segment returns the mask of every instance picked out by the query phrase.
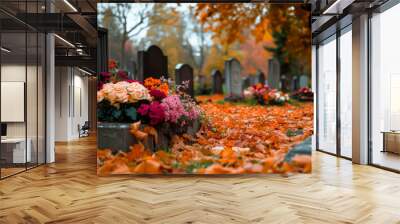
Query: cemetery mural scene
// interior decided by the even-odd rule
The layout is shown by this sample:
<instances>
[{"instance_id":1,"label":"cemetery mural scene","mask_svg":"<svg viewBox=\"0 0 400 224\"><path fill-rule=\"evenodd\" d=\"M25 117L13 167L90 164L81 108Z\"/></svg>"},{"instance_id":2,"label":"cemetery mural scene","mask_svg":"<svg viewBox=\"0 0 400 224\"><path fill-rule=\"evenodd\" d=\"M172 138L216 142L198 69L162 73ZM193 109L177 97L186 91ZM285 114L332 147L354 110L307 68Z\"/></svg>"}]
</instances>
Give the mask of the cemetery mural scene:
<instances>
[{"instance_id":1,"label":"cemetery mural scene","mask_svg":"<svg viewBox=\"0 0 400 224\"><path fill-rule=\"evenodd\" d=\"M98 23L105 31L106 43L102 43L108 50L103 71L98 74L97 110L98 128L97 173L102 176L117 174L266 174L273 173L284 174L311 173L311 137L313 133L313 93L311 89L311 48L310 13L307 5L297 4L239 3L235 4L191 3L98 3Z\"/></svg>"}]
</instances>

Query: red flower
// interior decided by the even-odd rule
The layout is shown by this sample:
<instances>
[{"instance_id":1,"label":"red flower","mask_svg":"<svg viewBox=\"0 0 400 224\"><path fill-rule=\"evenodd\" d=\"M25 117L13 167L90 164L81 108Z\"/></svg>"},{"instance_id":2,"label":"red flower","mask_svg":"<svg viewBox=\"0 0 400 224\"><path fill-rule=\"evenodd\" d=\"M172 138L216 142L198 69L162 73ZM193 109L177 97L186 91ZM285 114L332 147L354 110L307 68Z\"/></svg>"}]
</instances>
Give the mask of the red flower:
<instances>
[{"instance_id":1,"label":"red flower","mask_svg":"<svg viewBox=\"0 0 400 224\"><path fill-rule=\"evenodd\" d=\"M124 80L128 79L128 75L126 71L120 70L117 72L117 77L118 75L119 79Z\"/></svg>"},{"instance_id":2,"label":"red flower","mask_svg":"<svg viewBox=\"0 0 400 224\"><path fill-rule=\"evenodd\" d=\"M141 104L137 111L141 116L146 116L148 114L150 107L148 104Z\"/></svg>"},{"instance_id":3,"label":"red flower","mask_svg":"<svg viewBox=\"0 0 400 224\"><path fill-rule=\"evenodd\" d=\"M109 59L108 66L109 69L111 70L117 68L117 62L113 59Z\"/></svg>"},{"instance_id":4,"label":"red flower","mask_svg":"<svg viewBox=\"0 0 400 224\"><path fill-rule=\"evenodd\" d=\"M151 89L153 90L149 90L151 91L149 92L152 97L154 97L155 100L161 100L165 98L166 96L166 94L165 93L161 91L156 89Z\"/></svg>"},{"instance_id":5,"label":"red flower","mask_svg":"<svg viewBox=\"0 0 400 224\"><path fill-rule=\"evenodd\" d=\"M164 109L159 102L152 102L149 106L149 104L141 104L137 111L141 116L148 116L148 117L150 121L150 125L152 125L154 126L158 124L163 122L165 118L164 111Z\"/></svg>"},{"instance_id":6,"label":"red flower","mask_svg":"<svg viewBox=\"0 0 400 224\"><path fill-rule=\"evenodd\" d=\"M150 124L152 125L156 125L163 122L165 117L164 113L164 109L163 108L159 102L152 102L150 105L149 112Z\"/></svg>"}]
</instances>

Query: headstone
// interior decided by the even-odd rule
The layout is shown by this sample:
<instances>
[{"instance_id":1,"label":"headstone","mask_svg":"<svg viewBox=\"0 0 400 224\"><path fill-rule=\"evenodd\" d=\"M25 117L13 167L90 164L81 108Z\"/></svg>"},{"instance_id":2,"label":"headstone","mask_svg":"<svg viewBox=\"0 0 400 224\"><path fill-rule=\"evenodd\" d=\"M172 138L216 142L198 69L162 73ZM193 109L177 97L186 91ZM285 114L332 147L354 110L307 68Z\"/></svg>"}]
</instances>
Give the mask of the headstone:
<instances>
[{"instance_id":1,"label":"headstone","mask_svg":"<svg viewBox=\"0 0 400 224\"><path fill-rule=\"evenodd\" d=\"M299 88L308 87L309 77L305 75L301 75L299 79Z\"/></svg>"},{"instance_id":2,"label":"headstone","mask_svg":"<svg viewBox=\"0 0 400 224\"><path fill-rule=\"evenodd\" d=\"M193 68L190 66L186 64L178 64L175 69L175 80L177 85L182 85L183 82L188 82L188 88L183 90L185 92L192 97L194 97L194 83Z\"/></svg>"},{"instance_id":3,"label":"headstone","mask_svg":"<svg viewBox=\"0 0 400 224\"><path fill-rule=\"evenodd\" d=\"M295 90L299 89L299 78L298 76L294 76L294 78L293 76L290 84L290 89L291 91L295 91Z\"/></svg>"},{"instance_id":4,"label":"headstone","mask_svg":"<svg viewBox=\"0 0 400 224\"><path fill-rule=\"evenodd\" d=\"M256 85L258 82L258 77L255 75L250 75L249 77L250 81L250 85Z\"/></svg>"},{"instance_id":5,"label":"headstone","mask_svg":"<svg viewBox=\"0 0 400 224\"><path fill-rule=\"evenodd\" d=\"M128 78L133 79L137 76L137 65L135 61L132 61L132 68L130 73L130 77Z\"/></svg>"},{"instance_id":6,"label":"headstone","mask_svg":"<svg viewBox=\"0 0 400 224\"><path fill-rule=\"evenodd\" d=\"M256 76L258 84L259 83L265 84L265 76L263 72L259 71L258 71Z\"/></svg>"},{"instance_id":7,"label":"headstone","mask_svg":"<svg viewBox=\"0 0 400 224\"><path fill-rule=\"evenodd\" d=\"M222 73L218 70L213 70L211 76L212 74L212 90L214 94L222 94L223 92L223 78Z\"/></svg>"},{"instance_id":8,"label":"headstone","mask_svg":"<svg viewBox=\"0 0 400 224\"><path fill-rule=\"evenodd\" d=\"M248 77L242 78L242 81L243 85L242 83L243 89L249 88L248 87L252 85L253 85L252 82L252 77L250 76L246 76Z\"/></svg>"},{"instance_id":9,"label":"headstone","mask_svg":"<svg viewBox=\"0 0 400 224\"><path fill-rule=\"evenodd\" d=\"M158 78L163 77L168 78L168 61L167 56L164 55L162 51L158 46L152 45L145 51L139 51L138 54L138 68L136 80L143 81L149 77Z\"/></svg>"},{"instance_id":10,"label":"headstone","mask_svg":"<svg viewBox=\"0 0 400 224\"><path fill-rule=\"evenodd\" d=\"M242 93L242 84L241 71L241 67L240 63L237 59L233 58L225 62L225 71L226 85L227 95L230 96L238 96L240 97Z\"/></svg>"},{"instance_id":11,"label":"headstone","mask_svg":"<svg viewBox=\"0 0 400 224\"><path fill-rule=\"evenodd\" d=\"M279 89L281 89L283 91L287 91L288 89L287 79L285 75L282 75L280 78L280 82L278 88Z\"/></svg>"},{"instance_id":12,"label":"headstone","mask_svg":"<svg viewBox=\"0 0 400 224\"><path fill-rule=\"evenodd\" d=\"M279 89L280 87L280 65L278 60L274 59L270 59L268 62L268 86L274 89Z\"/></svg>"},{"instance_id":13,"label":"headstone","mask_svg":"<svg viewBox=\"0 0 400 224\"><path fill-rule=\"evenodd\" d=\"M198 78L198 83L200 92L202 95L205 91L206 87L206 77L203 75L199 75Z\"/></svg>"}]
</instances>

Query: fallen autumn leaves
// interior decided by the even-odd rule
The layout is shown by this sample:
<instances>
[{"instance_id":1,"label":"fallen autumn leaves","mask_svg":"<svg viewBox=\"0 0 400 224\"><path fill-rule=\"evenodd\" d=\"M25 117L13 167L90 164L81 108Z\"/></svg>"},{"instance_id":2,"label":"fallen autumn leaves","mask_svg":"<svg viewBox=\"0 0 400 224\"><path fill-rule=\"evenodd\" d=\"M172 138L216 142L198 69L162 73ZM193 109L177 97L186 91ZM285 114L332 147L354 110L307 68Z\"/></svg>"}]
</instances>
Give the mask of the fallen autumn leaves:
<instances>
[{"instance_id":1,"label":"fallen autumn leaves","mask_svg":"<svg viewBox=\"0 0 400 224\"><path fill-rule=\"evenodd\" d=\"M284 160L288 152L294 145L299 144L312 135L313 121L313 103L301 103L297 105L271 106L254 106L226 103L214 103L218 96L213 96L209 98L201 96L200 101L205 102L200 105L205 112L207 120L195 137L187 135L173 136L171 149L165 150L160 150L153 154L140 144L133 145L128 153L121 152L113 156L110 150L98 150L98 171L99 175L136 173L134 174L156 174L163 173L186 174L190 173L205 174L231 174L254 173L289 173L302 172L307 173L311 171L311 155L295 155L290 161Z\"/></svg>"}]
</instances>

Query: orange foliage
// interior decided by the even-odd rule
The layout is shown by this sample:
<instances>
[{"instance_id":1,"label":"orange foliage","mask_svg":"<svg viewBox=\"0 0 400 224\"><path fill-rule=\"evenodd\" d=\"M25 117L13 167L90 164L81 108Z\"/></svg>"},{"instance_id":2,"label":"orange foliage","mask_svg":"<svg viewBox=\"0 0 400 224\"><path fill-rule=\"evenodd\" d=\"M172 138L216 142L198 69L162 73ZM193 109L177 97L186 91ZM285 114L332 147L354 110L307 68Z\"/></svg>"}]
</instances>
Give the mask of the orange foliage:
<instances>
[{"instance_id":1,"label":"orange foliage","mask_svg":"<svg viewBox=\"0 0 400 224\"><path fill-rule=\"evenodd\" d=\"M287 104L283 106L252 106L226 103L222 104L214 104L212 99L220 99L222 96L198 96L204 103L200 104L206 115L207 120L195 137L185 135L173 137L171 148L167 151L160 150L154 153L147 151L141 143L131 146L128 153L119 152L114 155L107 149L98 149L98 174L103 175L127 173L147 174L170 173L226 174L261 173L287 173L302 172L307 173L311 172L311 157L307 155L295 155L290 161L286 161L285 157L292 147L312 135L313 131L313 103L302 103L298 106ZM295 136L287 135L288 130L302 130L301 134ZM138 135L135 131L138 124L132 124L133 135ZM155 130L146 129L146 133L153 133Z\"/></svg>"}]
</instances>

